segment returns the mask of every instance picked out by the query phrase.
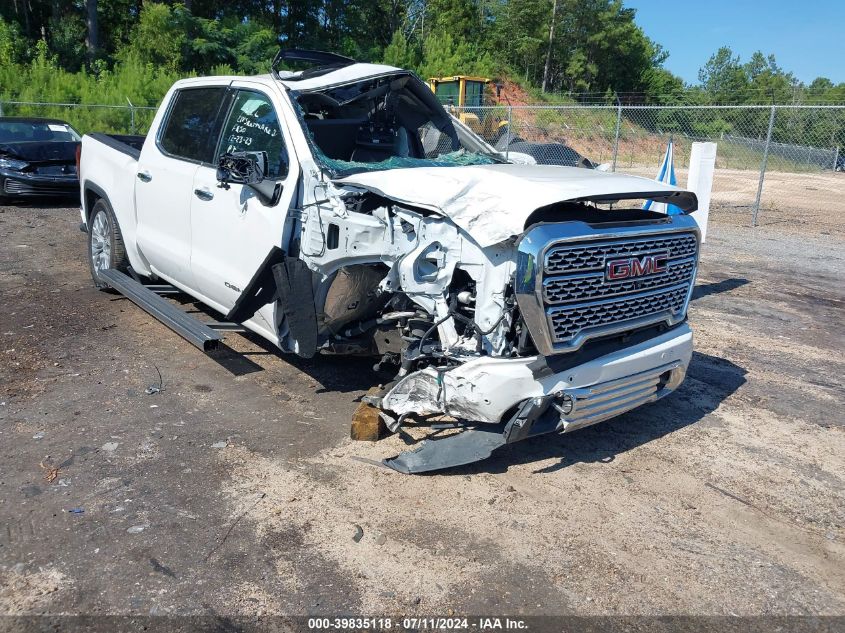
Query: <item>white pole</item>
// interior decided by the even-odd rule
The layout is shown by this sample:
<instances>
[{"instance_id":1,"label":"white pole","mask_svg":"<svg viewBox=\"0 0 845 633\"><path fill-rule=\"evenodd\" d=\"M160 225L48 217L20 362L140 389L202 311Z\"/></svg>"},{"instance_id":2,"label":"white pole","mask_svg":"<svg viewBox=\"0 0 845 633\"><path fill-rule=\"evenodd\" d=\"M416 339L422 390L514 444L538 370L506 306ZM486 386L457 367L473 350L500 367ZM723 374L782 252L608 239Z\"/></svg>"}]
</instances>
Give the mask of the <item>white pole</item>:
<instances>
[{"instance_id":1,"label":"white pole","mask_svg":"<svg viewBox=\"0 0 845 633\"><path fill-rule=\"evenodd\" d=\"M707 229L711 196L715 169L715 163L717 148L717 144L713 142L693 142L691 149L688 177L687 189L695 193L698 200L698 209L691 214L698 224L701 232L702 244L705 240Z\"/></svg>"}]
</instances>

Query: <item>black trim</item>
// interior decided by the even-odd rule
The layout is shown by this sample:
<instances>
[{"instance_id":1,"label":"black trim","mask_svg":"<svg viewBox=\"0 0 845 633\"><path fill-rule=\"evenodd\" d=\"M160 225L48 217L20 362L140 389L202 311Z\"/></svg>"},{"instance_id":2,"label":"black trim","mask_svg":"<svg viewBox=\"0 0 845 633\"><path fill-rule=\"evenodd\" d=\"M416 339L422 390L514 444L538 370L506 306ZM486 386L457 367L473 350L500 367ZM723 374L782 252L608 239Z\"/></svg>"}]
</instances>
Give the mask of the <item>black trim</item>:
<instances>
[{"instance_id":1,"label":"black trim","mask_svg":"<svg viewBox=\"0 0 845 633\"><path fill-rule=\"evenodd\" d=\"M75 174L67 177L39 176L32 176L24 172L22 173L0 170L0 197L14 198L23 197L71 197L79 195L79 182ZM7 190L7 183L17 183L11 190Z\"/></svg>"},{"instance_id":2,"label":"black trim","mask_svg":"<svg viewBox=\"0 0 845 633\"><path fill-rule=\"evenodd\" d=\"M103 189L94 183L86 180L83 185L83 194L90 192L88 191L95 193L100 198L104 200L111 210L113 208L107 195ZM85 211L86 219L90 216L91 210L86 207L87 200L87 196L83 195L81 202L82 206Z\"/></svg>"},{"instance_id":3,"label":"black trim","mask_svg":"<svg viewBox=\"0 0 845 633\"><path fill-rule=\"evenodd\" d=\"M287 256L283 262L275 264L271 267L276 283L277 299L286 319L291 339L296 342L295 354L305 358L312 358L317 351L318 329L313 287L312 273L303 260Z\"/></svg>"},{"instance_id":4,"label":"black trim","mask_svg":"<svg viewBox=\"0 0 845 633\"><path fill-rule=\"evenodd\" d=\"M276 296L276 284L272 269L274 265L285 261L285 252L278 247L274 246L264 260L225 318L229 322L241 323L253 317L256 312L265 305L275 300Z\"/></svg>"},{"instance_id":5,"label":"black trim","mask_svg":"<svg viewBox=\"0 0 845 633\"><path fill-rule=\"evenodd\" d=\"M665 203L676 206L686 214L693 212L698 209L698 202L696 194L690 191L682 190L672 191L633 192L614 194L591 195L569 199L573 202L579 202L584 201L589 202L604 203L621 202L627 200L634 200L645 199L660 203Z\"/></svg>"},{"instance_id":6,"label":"black trim","mask_svg":"<svg viewBox=\"0 0 845 633\"><path fill-rule=\"evenodd\" d=\"M141 150L127 143L124 139L128 140L135 139L145 139L146 137L140 136L118 135L110 135L96 132L85 135L99 142L136 160L140 160Z\"/></svg>"}]
</instances>

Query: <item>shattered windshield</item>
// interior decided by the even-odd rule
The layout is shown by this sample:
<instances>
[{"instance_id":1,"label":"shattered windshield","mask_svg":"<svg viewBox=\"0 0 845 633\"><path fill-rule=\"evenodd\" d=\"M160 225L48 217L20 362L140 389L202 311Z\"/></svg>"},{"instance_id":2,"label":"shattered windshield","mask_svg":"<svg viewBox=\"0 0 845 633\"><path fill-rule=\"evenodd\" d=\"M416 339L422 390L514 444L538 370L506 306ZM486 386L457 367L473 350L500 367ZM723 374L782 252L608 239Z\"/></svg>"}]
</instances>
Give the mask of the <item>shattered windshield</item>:
<instances>
[{"instance_id":1,"label":"shattered windshield","mask_svg":"<svg viewBox=\"0 0 845 633\"><path fill-rule=\"evenodd\" d=\"M447 167L467 165L482 165L505 162L501 155L449 115L422 81L403 70L395 74L381 76L310 92L292 94L302 126L311 145L316 160L334 177L342 177L361 172L420 167Z\"/></svg>"},{"instance_id":2,"label":"shattered windshield","mask_svg":"<svg viewBox=\"0 0 845 633\"><path fill-rule=\"evenodd\" d=\"M367 171L377 171L401 168L428 167L447 167L467 165L485 165L500 162L487 155L469 152L462 149L456 151L437 155L432 158L420 158L395 156L372 162L360 162L352 160L348 161L333 159L323 156L320 161L333 173L334 177L342 177Z\"/></svg>"}]
</instances>

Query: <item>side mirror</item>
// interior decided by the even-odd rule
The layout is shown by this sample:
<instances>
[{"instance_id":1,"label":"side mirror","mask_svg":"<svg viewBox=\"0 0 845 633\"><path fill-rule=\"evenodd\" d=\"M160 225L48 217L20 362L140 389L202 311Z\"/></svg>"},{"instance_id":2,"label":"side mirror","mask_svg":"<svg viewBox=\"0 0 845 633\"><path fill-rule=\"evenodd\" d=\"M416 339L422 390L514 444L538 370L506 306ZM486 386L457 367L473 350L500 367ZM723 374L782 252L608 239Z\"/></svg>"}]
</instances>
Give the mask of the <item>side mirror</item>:
<instances>
[{"instance_id":1,"label":"side mirror","mask_svg":"<svg viewBox=\"0 0 845 633\"><path fill-rule=\"evenodd\" d=\"M264 205L271 206L277 204L282 191L282 183L267 178L268 161L266 152L240 152L225 153L219 157L217 173L218 187L229 190L230 184L242 184L252 189Z\"/></svg>"},{"instance_id":2,"label":"side mirror","mask_svg":"<svg viewBox=\"0 0 845 633\"><path fill-rule=\"evenodd\" d=\"M266 152L233 152L224 154L219 157L217 172L217 178L220 187L225 188L230 184L257 185L265 180L268 162Z\"/></svg>"}]
</instances>

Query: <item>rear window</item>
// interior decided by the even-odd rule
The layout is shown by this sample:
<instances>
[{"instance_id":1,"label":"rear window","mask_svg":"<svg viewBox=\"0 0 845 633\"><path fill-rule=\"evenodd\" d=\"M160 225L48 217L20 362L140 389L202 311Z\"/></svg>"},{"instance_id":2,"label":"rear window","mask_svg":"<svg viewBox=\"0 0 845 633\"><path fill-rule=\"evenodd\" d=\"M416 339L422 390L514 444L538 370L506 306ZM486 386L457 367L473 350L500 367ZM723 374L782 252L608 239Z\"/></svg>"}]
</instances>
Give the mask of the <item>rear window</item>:
<instances>
[{"instance_id":1,"label":"rear window","mask_svg":"<svg viewBox=\"0 0 845 633\"><path fill-rule=\"evenodd\" d=\"M1 121L0 126L0 143L37 142L78 142L81 138L68 124L59 122L29 121Z\"/></svg>"},{"instance_id":2,"label":"rear window","mask_svg":"<svg viewBox=\"0 0 845 633\"><path fill-rule=\"evenodd\" d=\"M226 88L222 86L179 90L176 94L165 124L159 137L160 146L167 153L175 157L201 162L212 163L214 150L219 133L220 123L218 116Z\"/></svg>"}]
</instances>

